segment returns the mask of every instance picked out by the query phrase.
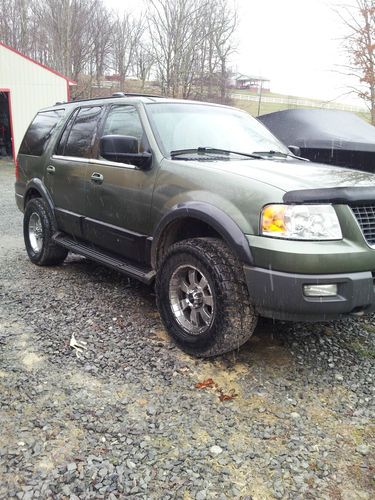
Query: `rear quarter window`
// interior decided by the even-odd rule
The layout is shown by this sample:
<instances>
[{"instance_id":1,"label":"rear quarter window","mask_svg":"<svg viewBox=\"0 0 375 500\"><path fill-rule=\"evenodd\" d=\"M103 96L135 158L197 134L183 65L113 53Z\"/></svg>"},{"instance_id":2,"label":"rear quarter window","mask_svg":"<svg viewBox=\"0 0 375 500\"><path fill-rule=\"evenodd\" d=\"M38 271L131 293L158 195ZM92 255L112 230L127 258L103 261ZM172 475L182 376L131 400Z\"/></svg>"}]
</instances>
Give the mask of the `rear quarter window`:
<instances>
[{"instance_id":1,"label":"rear quarter window","mask_svg":"<svg viewBox=\"0 0 375 500\"><path fill-rule=\"evenodd\" d=\"M20 147L19 154L37 156L41 156L45 150L52 134L64 113L64 109L48 111L38 113L30 125L24 137Z\"/></svg>"}]
</instances>

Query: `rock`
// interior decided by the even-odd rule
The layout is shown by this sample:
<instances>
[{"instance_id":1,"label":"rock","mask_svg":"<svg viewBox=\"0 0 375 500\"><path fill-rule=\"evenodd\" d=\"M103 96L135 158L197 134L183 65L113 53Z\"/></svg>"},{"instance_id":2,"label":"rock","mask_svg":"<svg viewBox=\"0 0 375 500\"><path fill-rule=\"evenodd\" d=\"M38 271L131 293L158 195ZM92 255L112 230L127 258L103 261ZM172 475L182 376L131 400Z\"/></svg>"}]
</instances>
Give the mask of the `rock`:
<instances>
[{"instance_id":1,"label":"rock","mask_svg":"<svg viewBox=\"0 0 375 500\"><path fill-rule=\"evenodd\" d=\"M101 468L98 473L98 475L102 478L104 478L108 473L108 469L106 468Z\"/></svg>"},{"instance_id":2,"label":"rock","mask_svg":"<svg viewBox=\"0 0 375 500\"><path fill-rule=\"evenodd\" d=\"M196 500L205 500L207 498L207 494L205 490L202 490L198 492L195 497Z\"/></svg>"},{"instance_id":3,"label":"rock","mask_svg":"<svg viewBox=\"0 0 375 500\"><path fill-rule=\"evenodd\" d=\"M150 416L152 416L156 414L156 410L155 407L151 406L150 405L147 409L147 414Z\"/></svg>"},{"instance_id":4,"label":"rock","mask_svg":"<svg viewBox=\"0 0 375 500\"><path fill-rule=\"evenodd\" d=\"M368 454L370 450L369 446L365 444L361 444L356 447L356 452L364 456L368 455Z\"/></svg>"},{"instance_id":5,"label":"rock","mask_svg":"<svg viewBox=\"0 0 375 500\"><path fill-rule=\"evenodd\" d=\"M222 453L223 451L223 450L220 446L216 445L213 445L210 449L210 453L213 455L218 455Z\"/></svg>"},{"instance_id":6,"label":"rock","mask_svg":"<svg viewBox=\"0 0 375 500\"><path fill-rule=\"evenodd\" d=\"M292 412L291 414L290 412L290 417L294 419L300 419L301 417L301 415L297 412Z\"/></svg>"}]
</instances>

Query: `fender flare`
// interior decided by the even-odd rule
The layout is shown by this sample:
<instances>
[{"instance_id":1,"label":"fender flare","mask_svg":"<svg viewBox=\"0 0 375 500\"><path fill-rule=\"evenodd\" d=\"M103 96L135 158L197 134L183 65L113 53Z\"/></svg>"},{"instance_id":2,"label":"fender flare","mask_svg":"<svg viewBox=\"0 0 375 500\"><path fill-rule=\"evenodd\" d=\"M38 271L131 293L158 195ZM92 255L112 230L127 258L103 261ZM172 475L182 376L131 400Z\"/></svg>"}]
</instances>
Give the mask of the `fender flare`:
<instances>
[{"instance_id":1,"label":"fender flare","mask_svg":"<svg viewBox=\"0 0 375 500\"><path fill-rule=\"evenodd\" d=\"M38 191L41 196L46 202L48 205L50 209L52 214L54 215L54 205L51 197L45 186L42 181L38 178L33 178L27 183L24 196L24 208L26 208L26 201L28 196L27 196L30 189L34 189Z\"/></svg>"},{"instance_id":2,"label":"fender flare","mask_svg":"<svg viewBox=\"0 0 375 500\"><path fill-rule=\"evenodd\" d=\"M186 218L196 219L206 223L219 233L240 261L245 264L253 265L254 261L248 240L243 232L234 220L223 211L211 204L197 201L192 201L177 204L168 211L159 222L154 233L151 249L151 261L153 268L157 267L159 245L162 235L171 223L179 219Z\"/></svg>"}]
</instances>

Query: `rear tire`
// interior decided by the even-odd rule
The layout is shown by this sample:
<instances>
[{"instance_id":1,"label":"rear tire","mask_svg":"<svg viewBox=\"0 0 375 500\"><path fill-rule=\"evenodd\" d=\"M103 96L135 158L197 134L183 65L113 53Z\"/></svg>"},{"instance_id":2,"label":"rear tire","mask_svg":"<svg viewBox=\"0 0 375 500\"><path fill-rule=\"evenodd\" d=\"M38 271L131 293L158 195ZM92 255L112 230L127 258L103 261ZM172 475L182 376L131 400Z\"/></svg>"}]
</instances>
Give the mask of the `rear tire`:
<instances>
[{"instance_id":1,"label":"rear tire","mask_svg":"<svg viewBox=\"0 0 375 500\"><path fill-rule=\"evenodd\" d=\"M156 290L157 302L163 323L172 337L181 348L188 353L201 357L215 356L238 348L250 338L257 324L257 317L250 302L241 264L223 241L213 238L195 238L179 242L171 246L161 264L156 279Z\"/></svg>"},{"instance_id":2,"label":"rear tire","mask_svg":"<svg viewBox=\"0 0 375 500\"><path fill-rule=\"evenodd\" d=\"M60 246L56 245L52 239L55 229L52 214L46 202L40 198L33 198L27 203L24 215L23 230L26 250L31 261L35 264L41 266L50 266L62 263L68 254L68 250Z\"/></svg>"}]
</instances>

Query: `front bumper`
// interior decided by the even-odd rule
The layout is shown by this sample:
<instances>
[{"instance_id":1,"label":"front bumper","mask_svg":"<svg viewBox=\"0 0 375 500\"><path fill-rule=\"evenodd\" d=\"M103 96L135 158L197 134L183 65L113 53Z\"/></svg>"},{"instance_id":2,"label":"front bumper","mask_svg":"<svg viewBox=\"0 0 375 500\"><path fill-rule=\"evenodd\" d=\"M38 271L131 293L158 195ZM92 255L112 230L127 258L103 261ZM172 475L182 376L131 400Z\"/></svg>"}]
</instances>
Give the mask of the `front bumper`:
<instances>
[{"instance_id":1,"label":"front bumper","mask_svg":"<svg viewBox=\"0 0 375 500\"><path fill-rule=\"evenodd\" d=\"M321 321L337 319L352 313L368 313L375 310L374 278L372 272L363 272L339 274L327 274L319 275L286 273L256 267L244 266L246 281L251 301L259 315L266 317L281 320L304 321ZM313 285L330 284L338 284L338 294L333 297L308 297L304 295L303 286L309 284Z\"/></svg>"}]
</instances>

